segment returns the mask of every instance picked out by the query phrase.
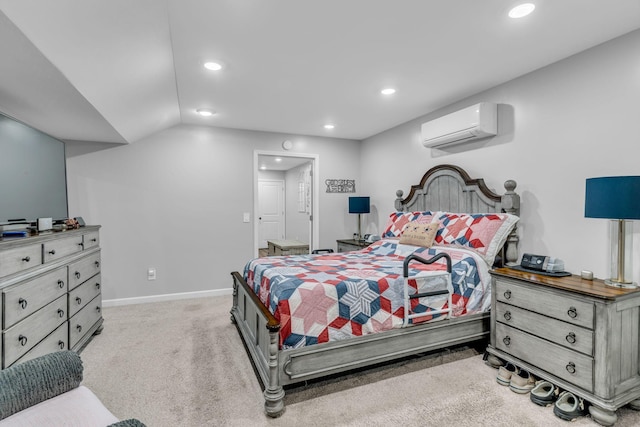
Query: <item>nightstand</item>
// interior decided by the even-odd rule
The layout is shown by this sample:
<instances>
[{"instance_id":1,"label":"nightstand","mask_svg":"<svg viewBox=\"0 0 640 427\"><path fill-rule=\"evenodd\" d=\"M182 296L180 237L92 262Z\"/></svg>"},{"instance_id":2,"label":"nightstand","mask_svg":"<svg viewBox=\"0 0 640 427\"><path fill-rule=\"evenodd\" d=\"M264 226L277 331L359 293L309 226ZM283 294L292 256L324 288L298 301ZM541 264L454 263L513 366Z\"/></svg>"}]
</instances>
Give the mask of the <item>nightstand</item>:
<instances>
[{"instance_id":1,"label":"nightstand","mask_svg":"<svg viewBox=\"0 0 640 427\"><path fill-rule=\"evenodd\" d=\"M635 409L640 409L640 289L621 289L606 286L602 280L584 280L580 276L552 277L505 268L492 270L491 336L488 352L529 371L535 376L549 381L565 390L569 391L591 403L590 412L593 419L604 425L613 425L617 419L616 410L629 403Z\"/></svg>"},{"instance_id":2,"label":"nightstand","mask_svg":"<svg viewBox=\"0 0 640 427\"><path fill-rule=\"evenodd\" d=\"M356 251L367 247L371 244L363 240L349 239L344 239L342 240L337 240L337 246L338 252Z\"/></svg>"}]
</instances>

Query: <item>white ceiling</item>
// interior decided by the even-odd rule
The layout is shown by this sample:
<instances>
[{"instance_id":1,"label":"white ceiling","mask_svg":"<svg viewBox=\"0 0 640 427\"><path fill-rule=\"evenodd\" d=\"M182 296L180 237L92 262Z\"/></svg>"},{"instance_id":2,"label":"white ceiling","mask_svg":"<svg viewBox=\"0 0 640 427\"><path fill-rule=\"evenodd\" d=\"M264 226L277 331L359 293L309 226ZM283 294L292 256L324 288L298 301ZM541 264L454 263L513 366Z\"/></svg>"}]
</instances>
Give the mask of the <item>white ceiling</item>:
<instances>
[{"instance_id":1,"label":"white ceiling","mask_svg":"<svg viewBox=\"0 0 640 427\"><path fill-rule=\"evenodd\" d=\"M0 111L65 140L96 141L123 143L132 142L180 123L358 139L362 139L636 29L640 28L640 0L530 0L538 6L532 15L516 21L507 17L508 10L520 1L502 0L97 0L0 0ZM225 68L216 74L204 69L203 62L214 59L224 62ZM195 109L207 107L219 113L206 119L196 114ZM395 86L397 94L385 98L378 92L385 86ZM330 132L322 127L327 121L336 124Z\"/></svg>"}]
</instances>

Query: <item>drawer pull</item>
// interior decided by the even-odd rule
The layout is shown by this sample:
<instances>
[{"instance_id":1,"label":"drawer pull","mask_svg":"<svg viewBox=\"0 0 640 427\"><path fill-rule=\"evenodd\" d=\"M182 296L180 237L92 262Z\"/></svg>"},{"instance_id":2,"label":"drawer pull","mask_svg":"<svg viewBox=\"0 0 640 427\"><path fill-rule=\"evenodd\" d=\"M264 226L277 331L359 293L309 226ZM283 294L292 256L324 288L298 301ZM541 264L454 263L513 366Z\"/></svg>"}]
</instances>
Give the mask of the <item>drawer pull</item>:
<instances>
[{"instance_id":1,"label":"drawer pull","mask_svg":"<svg viewBox=\"0 0 640 427\"><path fill-rule=\"evenodd\" d=\"M512 291L508 290L504 292L504 296L506 299L510 299L511 297L511 292Z\"/></svg>"},{"instance_id":2,"label":"drawer pull","mask_svg":"<svg viewBox=\"0 0 640 427\"><path fill-rule=\"evenodd\" d=\"M89 241L93 242L97 242L97 238L93 238Z\"/></svg>"},{"instance_id":3,"label":"drawer pull","mask_svg":"<svg viewBox=\"0 0 640 427\"><path fill-rule=\"evenodd\" d=\"M101 286L100 283L96 282L96 283L95 285L97 290L100 290Z\"/></svg>"},{"instance_id":4,"label":"drawer pull","mask_svg":"<svg viewBox=\"0 0 640 427\"><path fill-rule=\"evenodd\" d=\"M96 312L99 313L101 312L101 308L100 306L96 306Z\"/></svg>"},{"instance_id":5,"label":"drawer pull","mask_svg":"<svg viewBox=\"0 0 640 427\"><path fill-rule=\"evenodd\" d=\"M575 333L571 332L566 336L566 341L570 343L571 344L575 344L576 342L576 337Z\"/></svg>"},{"instance_id":6,"label":"drawer pull","mask_svg":"<svg viewBox=\"0 0 640 427\"><path fill-rule=\"evenodd\" d=\"M27 256L23 258L22 257L22 261L26 262L30 262L30 258L31 257Z\"/></svg>"},{"instance_id":7,"label":"drawer pull","mask_svg":"<svg viewBox=\"0 0 640 427\"><path fill-rule=\"evenodd\" d=\"M79 333L82 331L82 327L81 325L77 325L77 326L76 328Z\"/></svg>"},{"instance_id":8,"label":"drawer pull","mask_svg":"<svg viewBox=\"0 0 640 427\"><path fill-rule=\"evenodd\" d=\"M505 336L503 339L503 343L507 346L510 346L510 338L509 336Z\"/></svg>"},{"instance_id":9,"label":"drawer pull","mask_svg":"<svg viewBox=\"0 0 640 427\"><path fill-rule=\"evenodd\" d=\"M20 306L22 309L26 309L28 304L27 300L20 298L18 302Z\"/></svg>"},{"instance_id":10,"label":"drawer pull","mask_svg":"<svg viewBox=\"0 0 640 427\"><path fill-rule=\"evenodd\" d=\"M95 263L94 263L96 268L99 268L100 267L100 263L99 261L95 261Z\"/></svg>"},{"instance_id":11,"label":"drawer pull","mask_svg":"<svg viewBox=\"0 0 640 427\"><path fill-rule=\"evenodd\" d=\"M569 373L574 374L575 374L576 370L576 365L572 362L570 362L566 365L566 369Z\"/></svg>"},{"instance_id":12,"label":"drawer pull","mask_svg":"<svg viewBox=\"0 0 640 427\"><path fill-rule=\"evenodd\" d=\"M60 309L58 309L58 314L60 318L63 318L65 314L64 310Z\"/></svg>"},{"instance_id":13,"label":"drawer pull","mask_svg":"<svg viewBox=\"0 0 640 427\"><path fill-rule=\"evenodd\" d=\"M76 302L79 306L80 305L82 301L80 297L76 297Z\"/></svg>"},{"instance_id":14,"label":"drawer pull","mask_svg":"<svg viewBox=\"0 0 640 427\"><path fill-rule=\"evenodd\" d=\"M65 342L61 340L58 342L58 346L60 350L64 350L65 346Z\"/></svg>"},{"instance_id":15,"label":"drawer pull","mask_svg":"<svg viewBox=\"0 0 640 427\"><path fill-rule=\"evenodd\" d=\"M82 243L78 243L78 247L79 245L83 250L84 248L84 243L80 242Z\"/></svg>"},{"instance_id":16,"label":"drawer pull","mask_svg":"<svg viewBox=\"0 0 640 427\"><path fill-rule=\"evenodd\" d=\"M58 280L58 282L57 283L60 289L63 289L65 284L63 280Z\"/></svg>"},{"instance_id":17,"label":"drawer pull","mask_svg":"<svg viewBox=\"0 0 640 427\"><path fill-rule=\"evenodd\" d=\"M25 346L27 344L28 340L26 336L20 335L18 338L18 340L21 346Z\"/></svg>"},{"instance_id":18,"label":"drawer pull","mask_svg":"<svg viewBox=\"0 0 640 427\"><path fill-rule=\"evenodd\" d=\"M76 271L75 274L76 279L80 279L81 275L82 274L78 271Z\"/></svg>"},{"instance_id":19,"label":"drawer pull","mask_svg":"<svg viewBox=\"0 0 640 427\"><path fill-rule=\"evenodd\" d=\"M56 252L55 249L53 249L48 252L50 255L55 255Z\"/></svg>"},{"instance_id":20,"label":"drawer pull","mask_svg":"<svg viewBox=\"0 0 640 427\"><path fill-rule=\"evenodd\" d=\"M574 319L577 317L577 309L574 307L570 307L570 308L567 312L568 316Z\"/></svg>"},{"instance_id":21,"label":"drawer pull","mask_svg":"<svg viewBox=\"0 0 640 427\"><path fill-rule=\"evenodd\" d=\"M510 311L506 311L504 314L504 318L508 321L511 320L512 316Z\"/></svg>"}]
</instances>

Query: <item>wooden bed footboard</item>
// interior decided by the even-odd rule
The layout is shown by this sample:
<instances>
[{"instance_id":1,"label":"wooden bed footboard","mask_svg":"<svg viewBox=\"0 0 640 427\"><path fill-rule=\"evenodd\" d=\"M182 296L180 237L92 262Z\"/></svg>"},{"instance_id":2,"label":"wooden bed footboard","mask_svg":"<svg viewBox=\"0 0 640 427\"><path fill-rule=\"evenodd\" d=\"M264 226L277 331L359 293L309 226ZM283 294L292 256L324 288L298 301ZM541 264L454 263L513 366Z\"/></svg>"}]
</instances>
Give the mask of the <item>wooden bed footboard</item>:
<instances>
[{"instance_id":1,"label":"wooden bed footboard","mask_svg":"<svg viewBox=\"0 0 640 427\"><path fill-rule=\"evenodd\" d=\"M395 329L380 333L357 337L348 340L326 343L295 349L279 350L279 324L246 283L239 273L233 271L233 305L231 311L231 319L236 324L245 345L264 388L265 410L270 417L279 417L284 411L284 386L385 362L425 352L437 350L461 344L487 339L490 332L490 314L487 312L416 325L408 328Z\"/></svg>"}]
</instances>

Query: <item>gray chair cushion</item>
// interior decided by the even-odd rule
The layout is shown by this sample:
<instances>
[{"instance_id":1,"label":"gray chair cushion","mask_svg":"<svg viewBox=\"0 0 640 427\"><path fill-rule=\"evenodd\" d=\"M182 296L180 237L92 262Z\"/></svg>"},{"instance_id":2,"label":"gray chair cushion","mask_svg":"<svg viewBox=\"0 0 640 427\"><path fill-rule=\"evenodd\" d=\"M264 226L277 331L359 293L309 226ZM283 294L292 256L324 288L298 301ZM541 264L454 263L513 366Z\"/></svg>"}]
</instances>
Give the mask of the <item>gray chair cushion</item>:
<instances>
[{"instance_id":1,"label":"gray chair cushion","mask_svg":"<svg viewBox=\"0 0 640 427\"><path fill-rule=\"evenodd\" d=\"M75 388L79 386L83 377L83 369L82 362L77 353L70 351L61 351L42 356L25 362L14 365L0 372L0 420L22 410Z\"/></svg>"},{"instance_id":2,"label":"gray chair cushion","mask_svg":"<svg viewBox=\"0 0 640 427\"><path fill-rule=\"evenodd\" d=\"M136 419L128 419L126 420L120 421L116 423L112 424L106 427L147 427L142 422Z\"/></svg>"}]
</instances>

